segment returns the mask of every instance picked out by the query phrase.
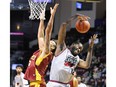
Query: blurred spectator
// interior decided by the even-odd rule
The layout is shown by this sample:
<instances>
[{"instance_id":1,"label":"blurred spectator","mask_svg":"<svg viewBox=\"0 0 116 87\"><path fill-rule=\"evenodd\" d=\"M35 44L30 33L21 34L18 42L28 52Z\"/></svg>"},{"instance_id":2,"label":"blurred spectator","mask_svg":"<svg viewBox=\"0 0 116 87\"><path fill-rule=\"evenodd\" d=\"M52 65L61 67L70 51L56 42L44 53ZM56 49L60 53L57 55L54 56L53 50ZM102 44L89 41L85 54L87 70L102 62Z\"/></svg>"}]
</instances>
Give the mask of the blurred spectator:
<instances>
[{"instance_id":1,"label":"blurred spectator","mask_svg":"<svg viewBox=\"0 0 116 87\"><path fill-rule=\"evenodd\" d=\"M28 81L24 79L24 73L22 72L23 70L23 65L17 65L16 67L16 71L17 73L14 79L14 83L13 81L14 85L13 87L29 87L28 82Z\"/></svg>"},{"instance_id":2,"label":"blurred spectator","mask_svg":"<svg viewBox=\"0 0 116 87\"><path fill-rule=\"evenodd\" d=\"M82 83L81 77L77 77L78 83L78 87L87 87L86 84Z\"/></svg>"}]
</instances>

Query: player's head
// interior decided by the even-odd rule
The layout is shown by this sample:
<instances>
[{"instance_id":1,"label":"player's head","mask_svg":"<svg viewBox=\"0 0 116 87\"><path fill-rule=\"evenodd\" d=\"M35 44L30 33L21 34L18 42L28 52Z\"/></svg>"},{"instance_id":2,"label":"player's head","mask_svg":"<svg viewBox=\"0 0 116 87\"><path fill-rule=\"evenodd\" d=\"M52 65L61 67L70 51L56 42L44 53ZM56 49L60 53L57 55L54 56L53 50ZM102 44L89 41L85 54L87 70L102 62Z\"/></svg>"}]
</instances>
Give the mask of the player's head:
<instances>
[{"instance_id":1,"label":"player's head","mask_svg":"<svg viewBox=\"0 0 116 87\"><path fill-rule=\"evenodd\" d=\"M57 45L55 41L53 40L51 40L50 43L50 51L54 53L56 49L56 45Z\"/></svg>"},{"instance_id":2,"label":"player's head","mask_svg":"<svg viewBox=\"0 0 116 87\"><path fill-rule=\"evenodd\" d=\"M23 65L17 65L16 68L16 72L19 73L23 71Z\"/></svg>"},{"instance_id":3,"label":"player's head","mask_svg":"<svg viewBox=\"0 0 116 87\"><path fill-rule=\"evenodd\" d=\"M81 83L81 77L77 77L78 84L79 83Z\"/></svg>"},{"instance_id":4,"label":"player's head","mask_svg":"<svg viewBox=\"0 0 116 87\"><path fill-rule=\"evenodd\" d=\"M73 74L76 78L77 74L76 71L75 70Z\"/></svg>"},{"instance_id":5,"label":"player's head","mask_svg":"<svg viewBox=\"0 0 116 87\"><path fill-rule=\"evenodd\" d=\"M70 50L73 55L75 56L81 52L83 50L83 46L81 42L76 42L72 43L72 45L70 46Z\"/></svg>"}]
</instances>

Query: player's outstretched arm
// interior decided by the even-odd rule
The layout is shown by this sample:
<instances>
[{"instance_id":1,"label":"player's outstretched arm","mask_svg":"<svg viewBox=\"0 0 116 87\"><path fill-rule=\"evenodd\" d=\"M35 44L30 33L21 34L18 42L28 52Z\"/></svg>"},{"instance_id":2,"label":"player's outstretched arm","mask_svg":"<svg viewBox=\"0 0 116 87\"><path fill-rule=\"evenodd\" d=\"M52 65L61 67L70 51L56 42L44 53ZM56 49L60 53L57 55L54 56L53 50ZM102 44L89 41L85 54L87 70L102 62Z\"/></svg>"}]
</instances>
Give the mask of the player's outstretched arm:
<instances>
[{"instance_id":1,"label":"player's outstretched arm","mask_svg":"<svg viewBox=\"0 0 116 87\"><path fill-rule=\"evenodd\" d=\"M50 46L49 48L50 42L51 34L53 26L53 22L56 11L59 4L55 4L54 8L52 8L54 9L50 8L51 14L47 27L45 31L45 43L42 53L39 57L38 59L37 57L36 64L37 65L39 65L43 59L44 56L50 52Z\"/></svg>"},{"instance_id":2,"label":"player's outstretched arm","mask_svg":"<svg viewBox=\"0 0 116 87\"><path fill-rule=\"evenodd\" d=\"M44 38L45 38L44 35L44 31L45 25L44 27L45 14L45 7L42 11L42 13L40 13L40 17L39 15L40 21L38 29L38 33L37 38L38 36L38 41L39 49L42 50L43 50L44 44L45 43Z\"/></svg>"},{"instance_id":3,"label":"player's outstretched arm","mask_svg":"<svg viewBox=\"0 0 116 87\"><path fill-rule=\"evenodd\" d=\"M59 4L57 2L52 10L51 6L50 9L50 11L51 15L46 29L45 32L45 45L44 52L46 53L50 52L50 46L49 48L50 44L51 34L52 32L54 19L55 14Z\"/></svg>"},{"instance_id":4,"label":"player's outstretched arm","mask_svg":"<svg viewBox=\"0 0 116 87\"><path fill-rule=\"evenodd\" d=\"M78 66L82 68L88 69L90 66L92 59L92 55L94 43L95 39L96 41L97 35L98 34L94 34L91 38L91 42L90 42L87 55L86 60L87 61L85 61L81 59L80 60Z\"/></svg>"},{"instance_id":5,"label":"player's outstretched arm","mask_svg":"<svg viewBox=\"0 0 116 87\"><path fill-rule=\"evenodd\" d=\"M65 22L62 23L59 30L58 37L57 47L56 50L55 55L57 55L63 50L66 48L65 41L66 33L66 29L67 25L71 23L74 19L78 18L79 15L81 18L85 17L81 14L77 14L73 16ZM81 15L82 15L82 16L81 17Z\"/></svg>"}]
</instances>

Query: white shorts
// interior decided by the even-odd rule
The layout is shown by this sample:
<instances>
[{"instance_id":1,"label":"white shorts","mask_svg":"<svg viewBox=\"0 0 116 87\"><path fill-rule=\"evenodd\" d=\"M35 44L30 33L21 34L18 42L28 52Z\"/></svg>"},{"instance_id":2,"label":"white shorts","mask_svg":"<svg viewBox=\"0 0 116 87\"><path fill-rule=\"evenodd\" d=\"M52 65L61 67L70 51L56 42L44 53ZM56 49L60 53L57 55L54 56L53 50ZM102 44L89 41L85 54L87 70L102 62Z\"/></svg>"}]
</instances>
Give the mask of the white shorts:
<instances>
[{"instance_id":1,"label":"white shorts","mask_svg":"<svg viewBox=\"0 0 116 87\"><path fill-rule=\"evenodd\" d=\"M55 82L51 82L49 81L46 86L47 87L70 87L70 85L68 84L63 84Z\"/></svg>"}]
</instances>

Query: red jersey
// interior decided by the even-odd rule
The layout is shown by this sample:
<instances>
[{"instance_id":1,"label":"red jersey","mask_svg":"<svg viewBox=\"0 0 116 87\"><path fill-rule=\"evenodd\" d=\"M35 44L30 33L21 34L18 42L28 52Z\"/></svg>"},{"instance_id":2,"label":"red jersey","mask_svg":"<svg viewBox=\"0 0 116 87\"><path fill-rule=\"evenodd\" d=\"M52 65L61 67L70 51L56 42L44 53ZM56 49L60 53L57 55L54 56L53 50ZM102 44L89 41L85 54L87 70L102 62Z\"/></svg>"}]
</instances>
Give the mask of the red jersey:
<instances>
[{"instance_id":1,"label":"red jersey","mask_svg":"<svg viewBox=\"0 0 116 87\"><path fill-rule=\"evenodd\" d=\"M40 76L41 74L41 81L44 81L45 70L46 70L48 65L52 59L53 58L52 53L49 54L45 56L45 57L39 65L37 66L35 63L37 59L37 57L38 59L41 53L41 51L40 50L36 50L38 51L34 52L29 61L28 67L27 67L24 78L27 80L32 81L36 81L36 76L37 78L36 73L36 69L38 72Z\"/></svg>"},{"instance_id":2,"label":"red jersey","mask_svg":"<svg viewBox=\"0 0 116 87\"><path fill-rule=\"evenodd\" d=\"M70 87L74 87L73 84L73 80L72 80L69 82L70 86Z\"/></svg>"}]
</instances>

